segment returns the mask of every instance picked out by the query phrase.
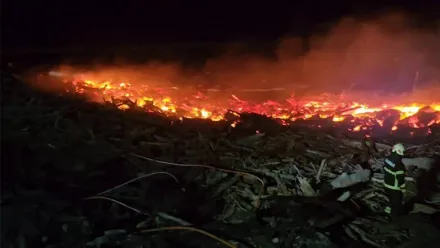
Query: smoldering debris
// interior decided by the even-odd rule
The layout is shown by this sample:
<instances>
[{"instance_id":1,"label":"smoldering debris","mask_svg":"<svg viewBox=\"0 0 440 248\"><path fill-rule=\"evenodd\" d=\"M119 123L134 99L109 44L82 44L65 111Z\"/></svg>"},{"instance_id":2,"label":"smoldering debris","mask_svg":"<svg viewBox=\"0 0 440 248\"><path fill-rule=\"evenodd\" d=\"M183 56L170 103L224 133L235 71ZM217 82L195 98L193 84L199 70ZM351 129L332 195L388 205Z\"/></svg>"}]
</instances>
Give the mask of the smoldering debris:
<instances>
[{"instance_id":1,"label":"smoldering debris","mask_svg":"<svg viewBox=\"0 0 440 248\"><path fill-rule=\"evenodd\" d=\"M440 144L436 138L416 145L405 141L409 157L404 160L411 172L407 175L408 197L416 200L411 214L403 218L400 224L390 223L382 212L388 200L383 191L382 163L392 144L388 141L369 138L357 138L282 126L269 120L265 122L258 121L262 131L256 133L253 126L244 125L240 128L231 128L229 123L200 120L177 121L158 114L142 115L135 111L119 111L111 102L107 105L92 104L30 90L16 83L4 85L4 103L2 115L6 132L2 136L2 152L4 156L2 187L2 208L12 219L4 220L3 231L13 236L18 231L26 244L70 244L78 246L91 245L143 245L147 247L168 247L176 243L201 247L216 247L217 243L230 247L295 247L300 245L326 247L342 247L355 244L382 248L391 242L397 247L407 247L421 239L422 234L431 239L438 237L438 230L425 218L416 218L425 227L425 233L421 233L414 221L415 216L438 215L438 180L422 190L428 197L420 199L419 182L428 182L428 175L435 175ZM19 214L14 209L29 208L39 206L38 212L45 216L51 216L49 222L31 214ZM264 117L251 115L243 119L243 123ZM11 245L17 240L13 238L1 241Z\"/></svg>"}]
</instances>

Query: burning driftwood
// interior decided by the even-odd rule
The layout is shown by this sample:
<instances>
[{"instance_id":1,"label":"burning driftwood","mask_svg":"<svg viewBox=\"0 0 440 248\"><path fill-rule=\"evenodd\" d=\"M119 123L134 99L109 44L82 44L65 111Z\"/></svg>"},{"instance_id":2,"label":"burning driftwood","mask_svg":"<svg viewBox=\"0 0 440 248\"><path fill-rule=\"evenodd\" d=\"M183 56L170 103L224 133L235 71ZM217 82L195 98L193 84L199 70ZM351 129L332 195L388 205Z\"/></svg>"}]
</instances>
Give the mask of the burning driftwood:
<instances>
[{"instance_id":1,"label":"burning driftwood","mask_svg":"<svg viewBox=\"0 0 440 248\"><path fill-rule=\"evenodd\" d=\"M14 167L9 168L7 181L3 182L9 192L14 192L10 177L26 186L22 193L32 195L27 188L40 187L61 199L70 199L57 208L48 210L58 228L69 234L61 240L80 247L87 243L95 247L105 243L162 248L168 245L198 245L202 247L216 247L215 242L231 247L245 246L254 247L295 247L300 245L324 247L336 247L362 243L375 247L384 247L386 243L404 244L412 239L407 234L411 228L391 228L381 213L387 201L382 185L382 163L392 144L386 141L379 142L369 138L359 139L285 126L264 116L252 114L232 114L235 119L230 122L215 122L197 119L170 119L160 115L140 115L135 109L123 112L114 107L85 103L33 92L15 90L4 96L8 103L3 112L8 134L1 139L10 151L5 153ZM404 162L415 169L407 178L411 196L417 194L415 184L425 171L437 169L435 157L440 148L440 142L433 140L420 145L407 144L409 157ZM48 223L41 223L26 215L25 220L35 226L38 234L22 234L26 242L53 243ZM431 214L439 209L435 193L439 188L431 187L428 201L421 200L413 211ZM6 207L8 211L19 208L12 200ZM8 232L15 233L16 225L5 225ZM190 231L213 238L211 243ZM183 232L179 235L158 232L172 230ZM39 193L35 201L47 198L46 193ZM84 200L80 206L71 204L80 199ZM25 151L27 156L12 156ZM236 129L230 126L237 120ZM10 200L18 197L11 193ZM20 164L16 157L24 159Z\"/></svg>"}]
</instances>

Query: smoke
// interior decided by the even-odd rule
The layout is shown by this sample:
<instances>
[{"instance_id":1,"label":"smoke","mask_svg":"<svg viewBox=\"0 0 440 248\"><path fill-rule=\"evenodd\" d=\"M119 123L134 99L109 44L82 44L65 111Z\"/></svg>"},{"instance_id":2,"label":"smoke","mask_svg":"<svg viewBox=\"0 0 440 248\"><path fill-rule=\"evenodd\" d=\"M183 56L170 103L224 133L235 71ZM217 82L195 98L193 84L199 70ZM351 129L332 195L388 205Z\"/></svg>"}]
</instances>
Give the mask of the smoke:
<instances>
[{"instance_id":1,"label":"smoke","mask_svg":"<svg viewBox=\"0 0 440 248\"><path fill-rule=\"evenodd\" d=\"M268 87L275 85L280 85L293 88L301 86L305 86L321 90L346 90L350 88L361 89L381 89L396 91L404 89L411 90L414 83L435 79L440 79L440 36L436 33L408 28L408 24L410 20L401 15L394 14L381 17L375 20L363 21L346 18L342 20L326 34L313 37L307 40L286 37L280 42L276 52L276 61L262 58L248 57L234 58L226 57L209 61L206 66L206 70L217 72L215 79L219 83L251 87ZM305 54L301 54L305 45L309 46L309 50Z\"/></svg>"},{"instance_id":2,"label":"smoke","mask_svg":"<svg viewBox=\"0 0 440 248\"><path fill-rule=\"evenodd\" d=\"M440 79L440 36L438 32L414 28L415 21L401 14L387 14L371 20L362 20L351 18L344 18L324 34L316 35L308 38L288 37L282 38L275 49L273 57L231 52L207 60L203 67L196 70L187 68L178 63L164 63L154 62L143 65L130 65L123 63L116 66L97 66L85 73L92 79L102 80L109 79L128 81L135 83L163 86L176 85L191 87L195 85L204 84L208 87L215 87L219 85L226 89L263 88L285 87L289 90L304 90L312 92L337 92L353 90L381 90L392 93L404 91L409 91L431 85L433 81Z\"/></svg>"}]
</instances>

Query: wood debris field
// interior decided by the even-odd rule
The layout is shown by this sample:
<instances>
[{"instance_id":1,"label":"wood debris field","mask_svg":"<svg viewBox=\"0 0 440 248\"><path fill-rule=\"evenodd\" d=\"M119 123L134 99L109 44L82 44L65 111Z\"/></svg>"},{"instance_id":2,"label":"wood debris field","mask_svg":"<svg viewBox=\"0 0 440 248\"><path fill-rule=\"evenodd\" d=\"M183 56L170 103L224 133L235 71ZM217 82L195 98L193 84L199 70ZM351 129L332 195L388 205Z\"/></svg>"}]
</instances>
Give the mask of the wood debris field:
<instances>
[{"instance_id":1,"label":"wood debris field","mask_svg":"<svg viewBox=\"0 0 440 248\"><path fill-rule=\"evenodd\" d=\"M366 138L340 132L317 131L293 125L283 126L266 117L253 114L240 114L240 125L232 128L228 121L215 122L208 120L192 119L174 120L158 114L146 114L135 109L120 111L111 102L105 105L86 102L75 95L59 96L32 89L24 82L8 74L2 74L2 195L2 247L15 247L212 247L437 247L439 242L440 176L439 170L440 132L434 129L431 135L420 137L404 136L400 137ZM409 193L405 196L409 213L397 222L390 222L383 211L388 201L383 188L383 161L396 141L403 142L408 149L404 161L408 170L406 181Z\"/></svg>"}]
</instances>

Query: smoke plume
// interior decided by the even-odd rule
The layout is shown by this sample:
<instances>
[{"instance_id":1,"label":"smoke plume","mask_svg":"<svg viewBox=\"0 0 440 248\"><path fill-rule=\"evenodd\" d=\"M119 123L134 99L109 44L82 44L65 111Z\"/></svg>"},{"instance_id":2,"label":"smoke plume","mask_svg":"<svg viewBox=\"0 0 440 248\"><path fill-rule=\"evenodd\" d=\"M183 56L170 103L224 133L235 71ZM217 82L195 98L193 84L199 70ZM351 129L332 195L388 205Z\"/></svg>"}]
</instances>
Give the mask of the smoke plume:
<instances>
[{"instance_id":1,"label":"smoke plume","mask_svg":"<svg viewBox=\"0 0 440 248\"><path fill-rule=\"evenodd\" d=\"M311 92L337 92L355 90L380 90L391 93L420 89L431 85L440 78L440 36L438 32L418 29L414 27L412 18L398 14L390 14L370 20L360 20L353 18L344 18L325 33L307 38L285 37L278 43L273 57L228 52L223 55L208 59L202 68L190 69L178 63L165 63L153 62L143 65L120 64L113 66L97 66L86 73L91 79L104 80L110 79L128 81L133 83L166 86L175 85L186 87L202 84L208 87L220 86L226 89L268 88L281 87L292 91L299 90Z\"/></svg>"}]
</instances>

